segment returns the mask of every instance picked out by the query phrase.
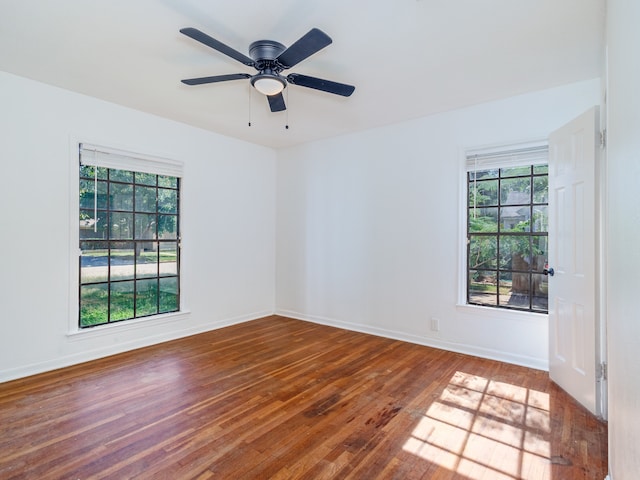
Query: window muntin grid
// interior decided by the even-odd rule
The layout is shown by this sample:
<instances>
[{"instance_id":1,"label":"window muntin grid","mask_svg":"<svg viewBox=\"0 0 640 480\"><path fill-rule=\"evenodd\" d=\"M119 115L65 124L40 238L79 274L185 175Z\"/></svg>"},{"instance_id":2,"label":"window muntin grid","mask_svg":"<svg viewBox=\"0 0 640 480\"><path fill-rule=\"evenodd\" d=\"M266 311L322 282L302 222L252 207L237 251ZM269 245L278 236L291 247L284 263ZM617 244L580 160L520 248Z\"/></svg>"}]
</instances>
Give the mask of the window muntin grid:
<instances>
[{"instance_id":1,"label":"window muntin grid","mask_svg":"<svg viewBox=\"0 0 640 480\"><path fill-rule=\"evenodd\" d=\"M547 278L543 273L548 257L548 165L528 165L503 168L494 168L469 171L467 175L468 206L467 217L467 303L471 304L543 313L548 311Z\"/></svg>"},{"instance_id":2,"label":"window muntin grid","mask_svg":"<svg viewBox=\"0 0 640 480\"><path fill-rule=\"evenodd\" d=\"M84 328L164 313L179 311L180 302L179 261L179 191L180 179L175 177L81 164L79 178L79 236L80 240L79 277L79 327Z\"/></svg>"}]
</instances>

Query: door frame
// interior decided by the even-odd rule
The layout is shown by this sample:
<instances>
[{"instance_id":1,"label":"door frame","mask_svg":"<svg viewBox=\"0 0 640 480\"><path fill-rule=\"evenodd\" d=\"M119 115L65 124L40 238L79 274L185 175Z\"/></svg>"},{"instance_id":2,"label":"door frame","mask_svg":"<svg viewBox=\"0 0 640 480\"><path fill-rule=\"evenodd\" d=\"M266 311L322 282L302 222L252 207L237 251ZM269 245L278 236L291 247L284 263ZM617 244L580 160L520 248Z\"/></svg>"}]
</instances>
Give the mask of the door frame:
<instances>
[{"instance_id":1,"label":"door frame","mask_svg":"<svg viewBox=\"0 0 640 480\"><path fill-rule=\"evenodd\" d=\"M596 242L596 250L598 258L596 260L596 343L596 355L600 368L596 388L596 411L598 416L605 420L608 420L608 390L607 369L608 361L607 338L607 324L608 320L607 313L607 275L606 262L608 222L607 213L607 147L608 104L607 100L608 78L606 55L605 51L605 72L601 95L600 118L600 128L601 138L600 147L596 160L596 169L597 181L595 186L597 211L596 226L597 235Z\"/></svg>"}]
</instances>

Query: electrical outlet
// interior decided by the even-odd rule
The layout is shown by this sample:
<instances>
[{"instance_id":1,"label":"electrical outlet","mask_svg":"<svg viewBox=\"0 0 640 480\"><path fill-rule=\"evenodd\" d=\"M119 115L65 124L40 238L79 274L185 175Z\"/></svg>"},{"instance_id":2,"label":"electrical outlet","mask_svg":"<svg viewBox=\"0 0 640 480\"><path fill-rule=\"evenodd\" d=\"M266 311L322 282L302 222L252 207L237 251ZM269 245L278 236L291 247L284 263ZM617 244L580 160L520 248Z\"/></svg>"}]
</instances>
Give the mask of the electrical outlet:
<instances>
[{"instance_id":1,"label":"electrical outlet","mask_svg":"<svg viewBox=\"0 0 640 480\"><path fill-rule=\"evenodd\" d=\"M435 332L439 332L440 328L440 323L439 319L432 317L431 320L431 331Z\"/></svg>"}]
</instances>

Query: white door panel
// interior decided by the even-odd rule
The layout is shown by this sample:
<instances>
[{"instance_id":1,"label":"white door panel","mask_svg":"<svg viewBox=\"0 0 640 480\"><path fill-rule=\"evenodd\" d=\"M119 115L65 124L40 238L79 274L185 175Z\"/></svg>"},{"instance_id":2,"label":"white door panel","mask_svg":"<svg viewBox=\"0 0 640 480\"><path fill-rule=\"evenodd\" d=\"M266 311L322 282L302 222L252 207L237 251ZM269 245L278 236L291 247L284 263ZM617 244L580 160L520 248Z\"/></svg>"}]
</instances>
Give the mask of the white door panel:
<instances>
[{"instance_id":1,"label":"white door panel","mask_svg":"<svg viewBox=\"0 0 640 480\"><path fill-rule=\"evenodd\" d=\"M549 202L551 206L549 228L549 266L554 269L555 275L549 279L549 327L550 377L559 385L593 413L597 414L596 383L596 278L596 217L597 213L595 187L596 158L599 135L598 107L594 107L568 124L551 134L549 140Z\"/></svg>"}]
</instances>

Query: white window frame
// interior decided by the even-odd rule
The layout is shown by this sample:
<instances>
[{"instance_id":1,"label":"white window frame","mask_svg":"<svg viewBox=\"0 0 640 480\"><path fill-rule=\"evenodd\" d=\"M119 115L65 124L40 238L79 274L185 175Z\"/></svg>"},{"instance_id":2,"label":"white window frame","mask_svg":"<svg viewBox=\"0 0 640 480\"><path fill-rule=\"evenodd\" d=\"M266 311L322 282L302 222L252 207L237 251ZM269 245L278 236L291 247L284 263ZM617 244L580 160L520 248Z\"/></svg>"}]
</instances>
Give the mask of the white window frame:
<instances>
[{"instance_id":1,"label":"white window frame","mask_svg":"<svg viewBox=\"0 0 640 480\"><path fill-rule=\"evenodd\" d=\"M468 182L467 175L470 170L528 165L544 164L548 163L548 140L545 138L519 142L496 144L486 146L462 148L460 152L459 197L459 228L458 295L456 308L459 312L472 315L475 317L511 320L530 321L546 320L549 314L470 304L467 303L467 219L468 211L467 194Z\"/></svg>"},{"instance_id":2,"label":"white window frame","mask_svg":"<svg viewBox=\"0 0 640 480\"><path fill-rule=\"evenodd\" d=\"M181 290L179 311L171 312L106 324L88 328L80 328L78 316L79 294L78 282L79 276L79 243L80 237L78 225L79 197L79 157L81 148L95 152L95 163L89 161L84 164L98 164L103 167L180 177L180 191L183 192L184 165L181 161L158 155L139 153L129 147L108 147L100 142L83 141L81 137L71 136L69 143L69 204L70 208L69 221L70 270L69 279L68 325L67 336L81 338L92 336L108 335L115 330L122 332L139 329L151 323L155 325L178 322L191 314L185 307L183 291ZM182 238L182 215L179 215L179 231ZM181 199L179 208L183 209L183 203Z\"/></svg>"}]
</instances>

